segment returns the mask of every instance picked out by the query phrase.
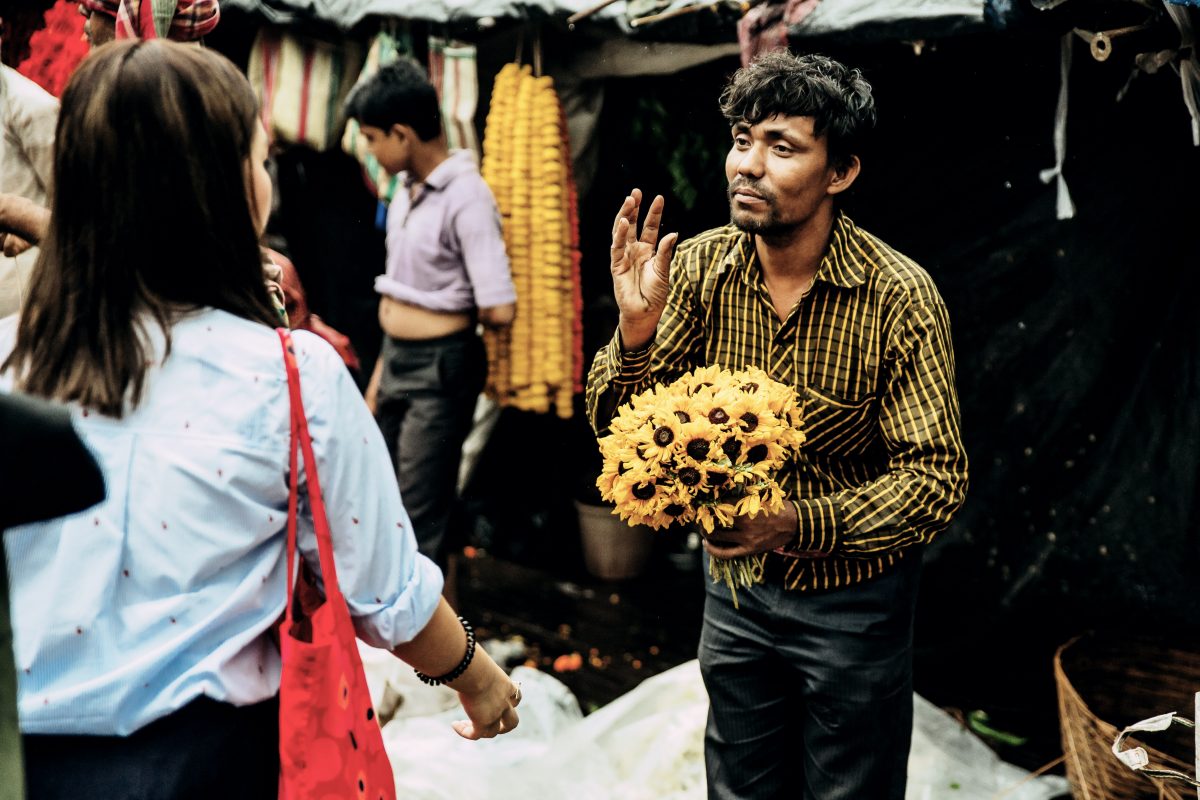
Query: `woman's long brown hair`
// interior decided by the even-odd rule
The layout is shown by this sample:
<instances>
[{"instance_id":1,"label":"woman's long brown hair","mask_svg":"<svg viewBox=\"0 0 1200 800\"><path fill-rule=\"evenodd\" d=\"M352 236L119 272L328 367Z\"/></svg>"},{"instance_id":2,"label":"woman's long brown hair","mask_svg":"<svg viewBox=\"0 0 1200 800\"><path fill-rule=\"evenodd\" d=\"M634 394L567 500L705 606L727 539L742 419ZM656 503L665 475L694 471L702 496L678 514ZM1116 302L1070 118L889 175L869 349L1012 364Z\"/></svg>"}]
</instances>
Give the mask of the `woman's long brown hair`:
<instances>
[{"instance_id":1,"label":"woman's long brown hair","mask_svg":"<svg viewBox=\"0 0 1200 800\"><path fill-rule=\"evenodd\" d=\"M36 265L31 290L19 319L14 349L0 369L15 371L17 386L28 394L72 402L116 418L139 403L155 353L146 325L160 326L169 352L171 326L181 313L208 306L269 325L277 324L264 284L258 238L247 193L247 161L257 122L257 104L248 82L226 58L212 52L158 40L104 45L82 63L64 91L57 128L51 222Z\"/></svg>"}]
</instances>

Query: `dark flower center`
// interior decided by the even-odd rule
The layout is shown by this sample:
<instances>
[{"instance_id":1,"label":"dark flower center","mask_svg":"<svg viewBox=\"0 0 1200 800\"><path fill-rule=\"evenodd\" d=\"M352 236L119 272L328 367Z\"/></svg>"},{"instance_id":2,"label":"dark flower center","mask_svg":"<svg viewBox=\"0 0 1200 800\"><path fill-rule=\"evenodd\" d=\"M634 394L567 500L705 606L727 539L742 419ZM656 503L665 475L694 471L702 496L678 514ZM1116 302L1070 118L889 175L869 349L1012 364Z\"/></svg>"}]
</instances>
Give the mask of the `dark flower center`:
<instances>
[{"instance_id":1,"label":"dark flower center","mask_svg":"<svg viewBox=\"0 0 1200 800\"><path fill-rule=\"evenodd\" d=\"M654 484L640 484L632 489L632 493L637 499L644 500L649 500L655 495L656 491Z\"/></svg>"},{"instance_id":2,"label":"dark flower center","mask_svg":"<svg viewBox=\"0 0 1200 800\"><path fill-rule=\"evenodd\" d=\"M704 387L710 387L714 385L710 382L702 382L693 388L691 394L695 394L700 391Z\"/></svg>"},{"instance_id":3,"label":"dark flower center","mask_svg":"<svg viewBox=\"0 0 1200 800\"><path fill-rule=\"evenodd\" d=\"M720 471L710 470L707 474L709 484L713 487L718 488L722 487L729 481L729 474Z\"/></svg>"},{"instance_id":4,"label":"dark flower center","mask_svg":"<svg viewBox=\"0 0 1200 800\"><path fill-rule=\"evenodd\" d=\"M684 467L678 474L680 482L687 486L694 486L701 482L702 476L698 469L690 467Z\"/></svg>"},{"instance_id":5,"label":"dark flower center","mask_svg":"<svg viewBox=\"0 0 1200 800\"><path fill-rule=\"evenodd\" d=\"M747 459L753 462L758 462L764 460L768 454L768 447L762 443L753 447L747 452Z\"/></svg>"},{"instance_id":6,"label":"dark flower center","mask_svg":"<svg viewBox=\"0 0 1200 800\"><path fill-rule=\"evenodd\" d=\"M723 443L722 450L731 461L736 461L741 451L741 443L735 439L732 438Z\"/></svg>"},{"instance_id":7,"label":"dark flower center","mask_svg":"<svg viewBox=\"0 0 1200 800\"><path fill-rule=\"evenodd\" d=\"M739 417L743 424L742 429L746 432L751 432L756 429L759 422L757 416L750 412L748 412Z\"/></svg>"},{"instance_id":8,"label":"dark flower center","mask_svg":"<svg viewBox=\"0 0 1200 800\"><path fill-rule=\"evenodd\" d=\"M660 426L654 430L653 439L654 443L662 447L669 445L674 439L674 435L672 430L665 426Z\"/></svg>"},{"instance_id":9,"label":"dark flower center","mask_svg":"<svg viewBox=\"0 0 1200 800\"><path fill-rule=\"evenodd\" d=\"M677 504L670 504L663 509L664 513L673 517L677 517L683 514L686 509L683 505Z\"/></svg>"},{"instance_id":10,"label":"dark flower center","mask_svg":"<svg viewBox=\"0 0 1200 800\"><path fill-rule=\"evenodd\" d=\"M718 407L713 409L708 416L709 421L715 424L723 424L729 420L729 414L723 409Z\"/></svg>"},{"instance_id":11,"label":"dark flower center","mask_svg":"<svg viewBox=\"0 0 1200 800\"><path fill-rule=\"evenodd\" d=\"M686 449L687 454L692 458L699 461L707 458L709 450L709 442L704 439L693 439L687 444Z\"/></svg>"},{"instance_id":12,"label":"dark flower center","mask_svg":"<svg viewBox=\"0 0 1200 800\"><path fill-rule=\"evenodd\" d=\"M755 392L759 389L759 385L754 382L748 382L740 387L744 392L751 393Z\"/></svg>"},{"instance_id":13,"label":"dark flower center","mask_svg":"<svg viewBox=\"0 0 1200 800\"><path fill-rule=\"evenodd\" d=\"M680 423L685 423L690 422L690 415L680 409L674 412L677 419Z\"/></svg>"}]
</instances>

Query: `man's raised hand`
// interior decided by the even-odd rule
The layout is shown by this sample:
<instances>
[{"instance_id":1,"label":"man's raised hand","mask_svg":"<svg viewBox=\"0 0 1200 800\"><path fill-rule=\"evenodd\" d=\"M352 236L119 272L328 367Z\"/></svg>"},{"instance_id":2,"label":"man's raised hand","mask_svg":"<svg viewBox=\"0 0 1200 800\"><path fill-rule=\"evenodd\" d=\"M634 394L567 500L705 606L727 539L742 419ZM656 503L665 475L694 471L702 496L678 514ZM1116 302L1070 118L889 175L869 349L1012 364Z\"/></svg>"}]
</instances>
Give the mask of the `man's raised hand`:
<instances>
[{"instance_id":1,"label":"man's raised hand","mask_svg":"<svg viewBox=\"0 0 1200 800\"><path fill-rule=\"evenodd\" d=\"M662 196L656 196L650 205L640 236L636 230L643 193L635 188L625 199L614 222L611 255L611 268L615 297L620 313L621 340L626 349L638 349L651 340L665 306L669 282L670 260L678 234L672 233L658 239L664 202Z\"/></svg>"}]
</instances>

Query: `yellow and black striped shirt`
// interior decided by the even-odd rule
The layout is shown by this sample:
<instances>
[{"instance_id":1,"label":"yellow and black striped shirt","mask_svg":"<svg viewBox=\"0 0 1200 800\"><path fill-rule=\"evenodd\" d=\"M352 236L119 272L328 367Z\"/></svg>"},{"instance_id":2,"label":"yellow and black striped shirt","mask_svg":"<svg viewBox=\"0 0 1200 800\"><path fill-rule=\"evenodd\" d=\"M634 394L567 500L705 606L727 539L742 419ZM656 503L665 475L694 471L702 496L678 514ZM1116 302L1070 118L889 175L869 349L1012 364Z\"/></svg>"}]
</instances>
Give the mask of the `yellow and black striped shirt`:
<instances>
[{"instance_id":1,"label":"yellow and black striped shirt","mask_svg":"<svg viewBox=\"0 0 1200 800\"><path fill-rule=\"evenodd\" d=\"M597 432L605 430L616 408L656 382L668 383L698 365L715 365L734 370L757 365L778 381L794 386L803 399L806 442L796 467L780 478L800 512L799 537L793 549L804 557L769 554L770 559L781 559L787 588L818 591L853 585L883 574L905 557L909 546L927 543L945 528L965 498L968 460L961 441L952 347L946 307L929 276L921 267L839 214L811 291L780 321L774 310L757 261L752 237L732 226L707 231L679 245L672 264L670 293L653 343L641 351L623 353L618 334L596 357L589 376L586 395L589 418Z\"/></svg>"}]
</instances>

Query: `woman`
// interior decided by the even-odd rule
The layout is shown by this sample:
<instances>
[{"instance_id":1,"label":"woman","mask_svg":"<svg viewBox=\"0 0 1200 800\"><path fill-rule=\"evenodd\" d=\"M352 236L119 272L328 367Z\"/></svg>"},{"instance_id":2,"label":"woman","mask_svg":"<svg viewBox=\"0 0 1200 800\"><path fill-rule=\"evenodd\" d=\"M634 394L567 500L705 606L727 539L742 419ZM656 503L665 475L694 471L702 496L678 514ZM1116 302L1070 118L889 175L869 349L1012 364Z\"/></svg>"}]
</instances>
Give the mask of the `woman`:
<instances>
[{"instance_id":1,"label":"woman","mask_svg":"<svg viewBox=\"0 0 1200 800\"><path fill-rule=\"evenodd\" d=\"M270 205L266 142L250 85L227 60L209 51L154 41L109 44L84 61L64 92L58 128L52 217L37 269L38 278L19 320L0 322L0 385L73 405L78 428L104 468L110 498L92 511L52 523L13 529L7 536L22 724L31 797L271 797L277 786L279 652L267 633L285 606L289 402L281 349L263 278L259 241ZM342 587L360 639L387 648L428 676L452 674L465 659L468 635L440 596L442 576L417 550L379 431L335 350L311 333L295 332L294 339ZM453 682L470 719L454 726L466 739L494 736L516 726L517 687L481 649ZM300 547L309 565L318 564L311 520L302 502Z\"/></svg>"}]
</instances>

